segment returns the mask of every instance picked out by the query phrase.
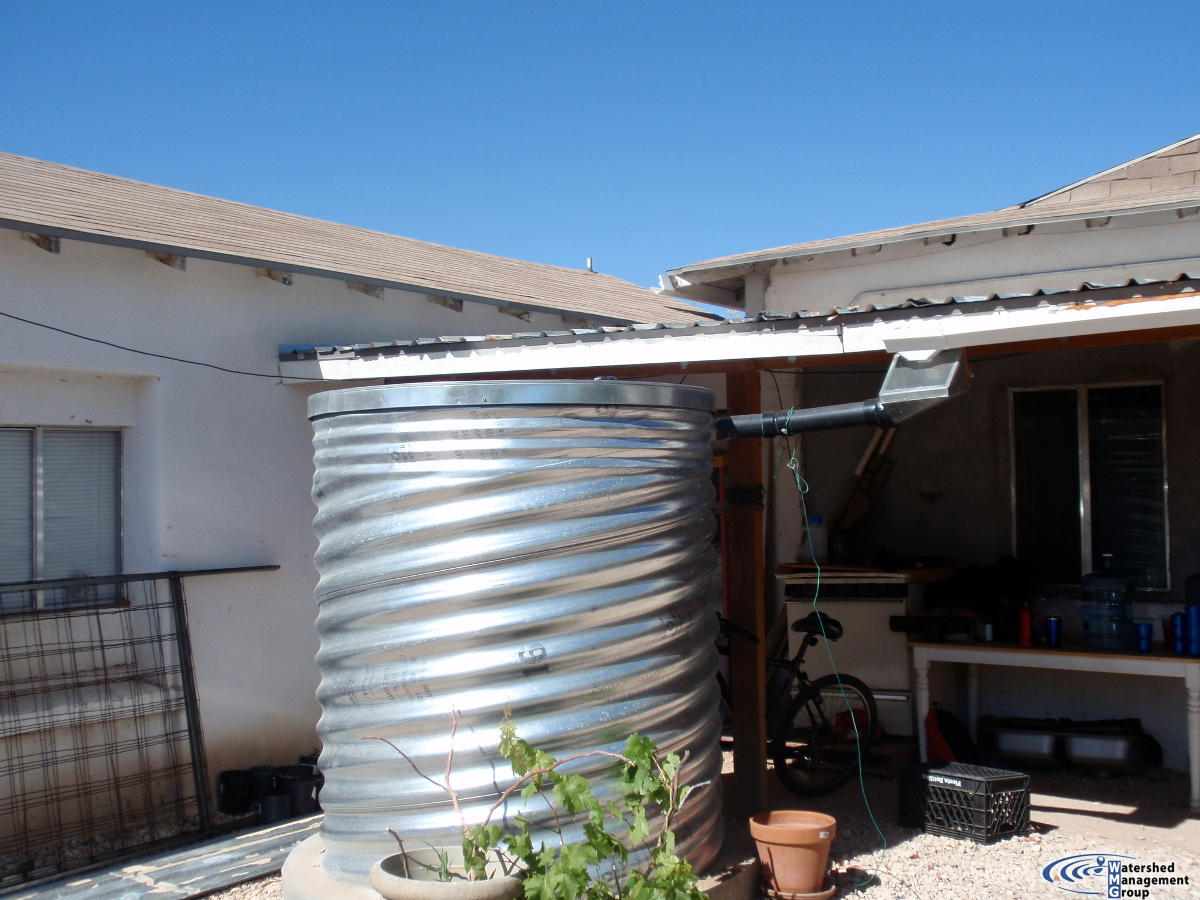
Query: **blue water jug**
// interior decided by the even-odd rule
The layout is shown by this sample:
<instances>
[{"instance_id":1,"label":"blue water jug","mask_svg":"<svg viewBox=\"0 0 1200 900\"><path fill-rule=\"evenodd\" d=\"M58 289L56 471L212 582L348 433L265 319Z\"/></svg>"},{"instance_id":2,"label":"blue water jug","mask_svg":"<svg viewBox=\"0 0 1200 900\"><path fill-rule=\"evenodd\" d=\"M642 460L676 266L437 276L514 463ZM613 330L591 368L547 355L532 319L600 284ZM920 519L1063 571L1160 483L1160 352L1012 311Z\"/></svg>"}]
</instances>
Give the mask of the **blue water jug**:
<instances>
[{"instance_id":1,"label":"blue water jug","mask_svg":"<svg viewBox=\"0 0 1200 900\"><path fill-rule=\"evenodd\" d=\"M1132 598L1135 578L1114 574L1106 557L1103 571L1086 574L1082 580L1082 613L1084 629L1083 642L1085 646L1096 649L1123 650L1132 650L1136 642L1136 630L1132 618Z\"/></svg>"}]
</instances>

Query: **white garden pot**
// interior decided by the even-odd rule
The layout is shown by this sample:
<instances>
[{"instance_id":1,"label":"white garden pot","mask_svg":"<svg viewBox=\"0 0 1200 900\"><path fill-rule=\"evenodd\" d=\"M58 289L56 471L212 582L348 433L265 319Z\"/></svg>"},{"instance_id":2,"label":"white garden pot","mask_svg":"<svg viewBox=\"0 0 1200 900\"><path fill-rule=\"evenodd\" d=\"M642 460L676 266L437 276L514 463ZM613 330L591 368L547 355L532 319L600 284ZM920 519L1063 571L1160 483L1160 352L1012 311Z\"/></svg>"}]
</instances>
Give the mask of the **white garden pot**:
<instances>
[{"instance_id":1,"label":"white garden pot","mask_svg":"<svg viewBox=\"0 0 1200 900\"><path fill-rule=\"evenodd\" d=\"M437 880L437 850L416 850L401 854L395 854L375 863L369 874L370 885L386 900L485 900L514 900L524 895L521 878L500 874L481 880L472 881L457 877L447 882ZM457 847L446 850L450 854L451 871L462 872L461 851Z\"/></svg>"}]
</instances>

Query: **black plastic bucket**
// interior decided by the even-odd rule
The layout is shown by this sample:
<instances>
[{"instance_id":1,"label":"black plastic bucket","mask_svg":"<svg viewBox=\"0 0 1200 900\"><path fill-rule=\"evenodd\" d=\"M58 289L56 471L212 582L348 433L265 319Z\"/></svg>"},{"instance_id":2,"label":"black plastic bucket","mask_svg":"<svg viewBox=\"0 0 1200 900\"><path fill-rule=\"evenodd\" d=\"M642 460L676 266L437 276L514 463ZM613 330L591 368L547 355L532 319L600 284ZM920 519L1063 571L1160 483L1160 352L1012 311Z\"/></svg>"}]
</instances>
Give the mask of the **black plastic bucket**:
<instances>
[{"instance_id":1,"label":"black plastic bucket","mask_svg":"<svg viewBox=\"0 0 1200 900\"><path fill-rule=\"evenodd\" d=\"M253 801L260 804L265 797L275 793L275 780L276 768L271 766L256 766L248 770L253 778Z\"/></svg>"},{"instance_id":2,"label":"black plastic bucket","mask_svg":"<svg viewBox=\"0 0 1200 900\"><path fill-rule=\"evenodd\" d=\"M217 807L219 812L228 815L242 815L249 812L255 801L255 774L248 770L225 770L218 775L218 790Z\"/></svg>"},{"instance_id":3,"label":"black plastic bucket","mask_svg":"<svg viewBox=\"0 0 1200 900\"><path fill-rule=\"evenodd\" d=\"M287 820L293 817L291 797L287 794L271 794L262 799L260 808L259 823L264 825L271 824Z\"/></svg>"},{"instance_id":4,"label":"black plastic bucket","mask_svg":"<svg viewBox=\"0 0 1200 900\"><path fill-rule=\"evenodd\" d=\"M319 779L313 765L305 764L278 767L276 771L276 789L290 797L292 802L292 816L308 815L316 811L317 805L316 797Z\"/></svg>"}]
</instances>

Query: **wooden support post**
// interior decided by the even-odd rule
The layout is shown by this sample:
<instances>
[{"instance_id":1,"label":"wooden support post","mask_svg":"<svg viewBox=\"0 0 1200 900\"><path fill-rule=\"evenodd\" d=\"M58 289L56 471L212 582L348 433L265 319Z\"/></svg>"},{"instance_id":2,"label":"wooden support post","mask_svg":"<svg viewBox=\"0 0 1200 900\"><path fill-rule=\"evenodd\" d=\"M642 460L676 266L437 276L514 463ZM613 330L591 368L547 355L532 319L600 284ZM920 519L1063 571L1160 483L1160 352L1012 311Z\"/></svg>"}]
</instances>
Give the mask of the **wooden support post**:
<instances>
[{"instance_id":1,"label":"wooden support post","mask_svg":"<svg viewBox=\"0 0 1200 900\"><path fill-rule=\"evenodd\" d=\"M733 693L734 783L733 809L749 816L767 809L765 639L763 485L763 439L745 438L729 441L727 507L729 523L729 619L757 638L757 643L735 633L731 639L730 669ZM762 412L759 373L751 369L726 373L727 405L730 415Z\"/></svg>"}]
</instances>

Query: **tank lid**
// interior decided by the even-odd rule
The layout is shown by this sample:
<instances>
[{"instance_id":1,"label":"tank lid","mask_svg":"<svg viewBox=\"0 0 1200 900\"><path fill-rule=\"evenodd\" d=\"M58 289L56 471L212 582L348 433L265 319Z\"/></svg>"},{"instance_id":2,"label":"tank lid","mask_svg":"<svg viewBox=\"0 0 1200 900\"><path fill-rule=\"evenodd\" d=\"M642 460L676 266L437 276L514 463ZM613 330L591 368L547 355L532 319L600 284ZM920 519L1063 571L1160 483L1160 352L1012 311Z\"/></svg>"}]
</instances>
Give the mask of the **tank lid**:
<instances>
[{"instance_id":1,"label":"tank lid","mask_svg":"<svg viewBox=\"0 0 1200 900\"><path fill-rule=\"evenodd\" d=\"M609 380L529 380L525 381L487 381L431 382L347 388L323 392L310 396L308 403L308 417L313 420L335 415L383 411L461 406L518 406L543 405L627 406L684 408L711 412L715 407L713 392L705 388L687 385Z\"/></svg>"}]
</instances>

